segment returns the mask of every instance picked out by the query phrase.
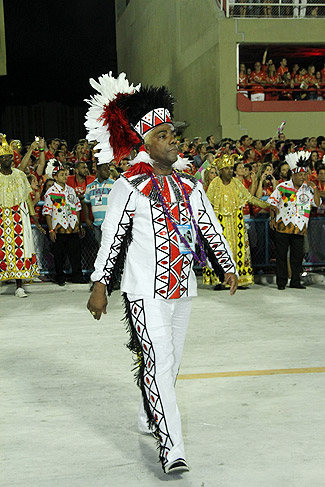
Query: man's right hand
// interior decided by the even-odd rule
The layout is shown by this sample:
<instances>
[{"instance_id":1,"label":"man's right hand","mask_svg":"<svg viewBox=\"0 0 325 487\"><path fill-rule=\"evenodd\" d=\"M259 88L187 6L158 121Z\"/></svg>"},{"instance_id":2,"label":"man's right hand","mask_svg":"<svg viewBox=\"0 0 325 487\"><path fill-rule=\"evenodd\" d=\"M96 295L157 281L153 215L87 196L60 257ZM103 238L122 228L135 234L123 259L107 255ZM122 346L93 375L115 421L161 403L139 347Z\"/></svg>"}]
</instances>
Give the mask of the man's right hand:
<instances>
[{"instance_id":1,"label":"man's right hand","mask_svg":"<svg viewBox=\"0 0 325 487\"><path fill-rule=\"evenodd\" d=\"M89 299L87 304L87 308L92 315L94 319L99 320L101 317L102 313L106 314L107 313L106 309L107 307L106 286L99 282L95 282L93 291Z\"/></svg>"},{"instance_id":2,"label":"man's right hand","mask_svg":"<svg viewBox=\"0 0 325 487\"><path fill-rule=\"evenodd\" d=\"M50 231L49 233L49 237L52 243L54 243L56 240L56 233L54 231Z\"/></svg>"}]
</instances>

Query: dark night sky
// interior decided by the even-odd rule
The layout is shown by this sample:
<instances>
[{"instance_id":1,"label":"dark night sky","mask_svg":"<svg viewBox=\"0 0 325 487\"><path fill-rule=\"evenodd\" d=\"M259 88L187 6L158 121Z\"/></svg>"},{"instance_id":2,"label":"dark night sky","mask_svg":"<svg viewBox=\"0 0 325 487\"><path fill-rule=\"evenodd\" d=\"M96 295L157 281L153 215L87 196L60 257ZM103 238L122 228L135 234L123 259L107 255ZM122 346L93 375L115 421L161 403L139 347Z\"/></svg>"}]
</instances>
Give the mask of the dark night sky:
<instances>
[{"instance_id":1,"label":"dark night sky","mask_svg":"<svg viewBox=\"0 0 325 487\"><path fill-rule=\"evenodd\" d=\"M114 0L44 0L22 1L4 0L7 64L7 76L0 77L1 105L21 105L36 104L43 101L55 101L73 105L82 105L84 98L89 96L93 91L89 84L89 79L111 70L116 74L117 65L116 56Z\"/></svg>"}]
</instances>

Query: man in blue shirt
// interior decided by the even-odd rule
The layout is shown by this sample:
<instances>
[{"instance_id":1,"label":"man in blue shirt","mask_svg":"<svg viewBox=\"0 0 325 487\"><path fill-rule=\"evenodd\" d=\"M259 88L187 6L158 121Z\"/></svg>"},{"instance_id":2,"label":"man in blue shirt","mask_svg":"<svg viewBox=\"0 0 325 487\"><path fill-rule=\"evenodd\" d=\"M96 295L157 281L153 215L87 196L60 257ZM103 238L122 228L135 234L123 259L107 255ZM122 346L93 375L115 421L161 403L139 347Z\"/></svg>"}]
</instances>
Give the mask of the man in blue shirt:
<instances>
[{"instance_id":1,"label":"man in blue shirt","mask_svg":"<svg viewBox=\"0 0 325 487\"><path fill-rule=\"evenodd\" d=\"M87 186L84 198L82 201L82 205L85 217L85 220L87 227L93 229L96 240L100 245L101 239L101 226L104 220L107 208L107 203L108 195L110 192L115 181L109 178L109 164L97 164L97 176L95 180ZM93 223L90 217L90 209L91 209L94 219Z\"/></svg>"}]
</instances>

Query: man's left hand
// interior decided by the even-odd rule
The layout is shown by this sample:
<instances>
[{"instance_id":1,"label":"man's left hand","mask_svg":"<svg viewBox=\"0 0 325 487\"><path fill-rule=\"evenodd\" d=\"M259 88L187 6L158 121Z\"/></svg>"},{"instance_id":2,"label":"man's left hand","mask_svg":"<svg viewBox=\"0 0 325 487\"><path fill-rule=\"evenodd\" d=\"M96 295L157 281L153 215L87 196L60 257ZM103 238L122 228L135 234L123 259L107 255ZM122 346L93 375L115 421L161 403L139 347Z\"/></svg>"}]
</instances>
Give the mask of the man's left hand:
<instances>
[{"instance_id":1,"label":"man's left hand","mask_svg":"<svg viewBox=\"0 0 325 487\"><path fill-rule=\"evenodd\" d=\"M237 289L238 285L238 279L235 273L225 273L224 278L224 283L230 285L230 295L234 295Z\"/></svg>"}]
</instances>

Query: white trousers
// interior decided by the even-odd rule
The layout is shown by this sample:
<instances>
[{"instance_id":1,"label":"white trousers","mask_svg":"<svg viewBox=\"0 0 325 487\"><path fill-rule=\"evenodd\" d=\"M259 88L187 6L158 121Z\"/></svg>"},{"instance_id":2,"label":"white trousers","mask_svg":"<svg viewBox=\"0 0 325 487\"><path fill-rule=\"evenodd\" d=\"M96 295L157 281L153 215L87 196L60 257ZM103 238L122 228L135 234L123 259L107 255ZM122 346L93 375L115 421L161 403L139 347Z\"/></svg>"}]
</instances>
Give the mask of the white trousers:
<instances>
[{"instance_id":1,"label":"white trousers","mask_svg":"<svg viewBox=\"0 0 325 487\"><path fill-rule=\"evenodd\" d=\"M185 458L185 454L180 415L176 402L175 383L180 365L191 308L191 298L184 298L168 300L144 298L128 294L129 310L132 322L141 350L143 365L140 381L143 397L140 403L138 421L139 430L144 433L149 433L154 430L158 433L160 445L160 459L163 466L167 463L171 462L178 458Z\"/></svg>"}]
</instances>

